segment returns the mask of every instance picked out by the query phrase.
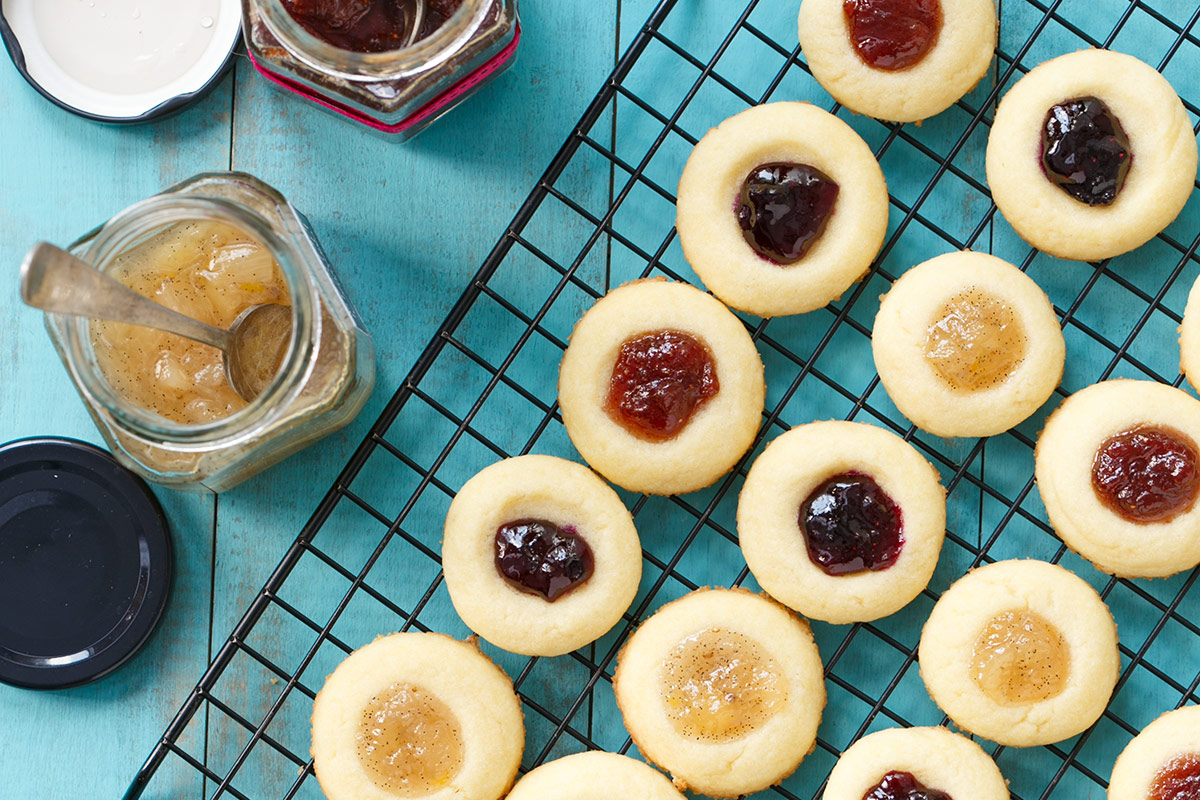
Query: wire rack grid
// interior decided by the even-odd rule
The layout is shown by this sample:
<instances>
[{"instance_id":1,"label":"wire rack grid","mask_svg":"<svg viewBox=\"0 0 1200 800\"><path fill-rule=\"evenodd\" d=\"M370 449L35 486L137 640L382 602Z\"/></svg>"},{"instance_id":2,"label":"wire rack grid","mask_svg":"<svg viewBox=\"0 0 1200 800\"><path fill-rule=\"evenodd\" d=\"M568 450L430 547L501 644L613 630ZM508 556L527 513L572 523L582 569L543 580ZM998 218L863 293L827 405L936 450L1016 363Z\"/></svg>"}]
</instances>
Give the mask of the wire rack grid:
<instances>
[{"instance_id":1,"label":"wire rack grid","mask_svg":"<svg viewBox=\"0 0 1200 800\"><path fill-rule=\"evenodd\" d=\"M1121 48L1154 65L1173 82L1194 122L1200 115L1200 39L1192 32L1200 11L1190 0L1000 0L1001 35L992 74L956 106L920 126L883 124L841 110L813 80L796 43L794 1L665 0L656 7L469 287L197 685L131 785L127 797L177 797L185 791L243 799L321 797L307 753L312 698L337 661L381 632L410 629L469 634L452 610L438 567L441 523L454 490L480 469L501 458L534 451L575 458L555 403L557 364L575 321L608 287L651 274L697 283L675 240L673 187L691 147L709 126L753 104L780 99L806 99L838 113L872 145L887 176L891 203L888 239L868 277L823 311L769 321L743 317L767 368L767 403L757 444L728 476L706 491L670 498L622 495L634 514L644 548L643 585L620 625L597 643L566 657L538 660L483 647L513 678L526 710L527 739L523 770L580 749L632 750L610 686L616 654L632 629L663 604L703 584L756 587L738 551L733 512L746 468L765 444L792 425L823 418L857 419L892 430L913 443L939 470L948 493L948 538L930 587L903 611L871 624L812 626L826 666L829 697L816 748L793 776L761 795L816 799L832 764L850 743L877 728L948 722L924 691L915 662L920 628L941 591L973 565L1019 556L1064 563L1100 591L1115 615L1121 636L1122 673L1102 719L1082 735L1049 747L1017 751L981 741L998 762L1017 800L1102 798L1113 759L1134 734L1161 712L1197 700L1200 600L1195 571L1154 582L1111 579L1066 550L1049 527L1034 486L1032 453L1038 429L1060 398L1095 381L1121 375L1181 385L1174 338L1188 290L1200 269L1200 208L1195 200L1166 232L1131 255L1098 264L1063 263L1028 248L995 211L983 178L983 150L997 98L1028 69L1049 57L1085 46ZM980 440L938 439L913 428L880 390L870 354L870 329L880 295L904 269L938 253L963 248L990 251L1020 266L1048 292L1062 321L1069 356L1062 387L1036 416L1007 434Z\"/></svg>"}]
</instances>

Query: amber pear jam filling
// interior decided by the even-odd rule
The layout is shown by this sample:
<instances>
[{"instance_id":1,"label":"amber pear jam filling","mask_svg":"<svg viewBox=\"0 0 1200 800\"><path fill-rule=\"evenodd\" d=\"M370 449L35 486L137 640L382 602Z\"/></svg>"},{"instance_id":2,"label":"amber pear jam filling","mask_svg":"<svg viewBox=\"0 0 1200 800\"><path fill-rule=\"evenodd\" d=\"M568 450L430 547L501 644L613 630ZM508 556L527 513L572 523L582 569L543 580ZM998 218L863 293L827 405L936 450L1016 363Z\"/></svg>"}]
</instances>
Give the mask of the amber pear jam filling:
<instances>
[{"instance_id":1,"label":"amber pear jam filling","mask_svg":"<svg viewBox=\"0 0 1200 800\"><path fill-rule=\"evenodd\" d=\"M941 379L955 392L969 393L985 390L1004 383L1018 368L1027 355L1027 338L1021 321L1009 305L973 286L954 296L938 310L928 328L924 346L924 357Z\"/></svg>"},{"instance_id":2,"label":"amber pear jam filling","mask_svg":"<svg viewBox=\"0 0 1200 800\"><path fill-rule=\"evenodd\" d=\"M1050 622L1035 612L1023 610L1002 613L992 618L980 633L974 645L970 668L970 675L985 695L998 704L1012 706L1045 701L1057 696L1065 688L1070 668L1070 658L1068 646L1058 629Z\"/></svg>"},{"instance_id":3,"label":"amber pear jam filling","mask_svg":"<svg viewBox=\"0 0 1200 800\"><path fill-rule=\"evenodd\" d=\"M771 718L787 700L788 680L772 657L754 641L741 633L715 628L710 628L683 639L666 658L659 670L660 687L672 726L681 736L712 742L729 742L743 737Z\"/></svg>"},{"instance_id":4,"label":"amber pear jam filling","mask_svg":"<svg viewBox=\"0 0 1200 800\"><path fill-rule=\"evenodd\" d=\"M945 792L927 787L923 784L911 773L899 771L890 771L881 780L864 795L863 800L953 800L950 795Z\"/></svg>"},{"instance_id":5,"label":"amber pear jam filling","mask_svg":"<svg viewBox=\"0 0 1200 800\"><path fill-rule=\"evenodd\" d=\"M500 525L494 537L494 559L497 570L508 583L523 592L539 595L550 603L586 582L594 571L594 558L590 547L574 526L564 525L541 519L520 519Z\"/></svg>"},{"instance_id":6,"label":"amber pear jam filling","mask_svg":"<svg viewBox=\"0 0 1200 800\"><path fill-rule=\"evenodd\" d=\"M903 70L918 64L935 45L942 26L941 6L938 0L844 0L843 9L851 44L861 60L870 67L891 71Z\"/></svg>"},{"instance_id":7,"label":"amber pear jam filling","mask_svg":"<svg viewBox=\"0 0 1200 800\"><path fill-rule=\"evenodd\" d=\"M1097 451L1092 467L1092 484L1097 495L1108 508L1126 520L1137 523L1167 522L1194 506L1200 484L1197 444L1183 432L1165 426L1141 425L1112 436L1105 440Z\"/></svg>"},{"instance_id":8,"label":"amber pear jam filling","mask_svg":"<svg viewBox=\"0 0 1200 800\"><path fill-rule=\"evenodd\" d=\"M291 304L290 295L276 260L266 247L237 228L221 222L197 220L177 224L122 253L106 273L131 289L170 309L226 330L244 310L265 303ZM123 323L94 320L90 324L90 337L97 364L105 379L123 399L179 424L204 424L225 418L247 406L227 379L221 350L165 331Z\"/></svg>"},{"instance_id":9,"label":"amber pear jam filling","mask_svg":"<svg viewBox=\"0 0 1200 800\"><path fill-rule=\"evenodd\" d=\"M802 259L823 233L832 214L839 190L838 184L820 170L807 164L781 163L765 163L754 168L743 182L737 205L738 222L746 242L758 254L769 261L786 266L794 264Z\"/></svg>"},{"instance_id":10,"label":"amber pear jam filling","mask_svg":"<svg viewBox=\"0 0 1200 800\"><path fill-rule=\"evenodd\" d=\"M644 334L623 342L612 372L606 407L608 415L634 436L653 441L664 441L677 435L688 423L699 408L719 391L715 360L706 345L686 332L662 330Z\"/></svg>"},{"instance_id":11,"label":"amber pear jam filling","mask_svg":"<svg viewBox=\"0 0 1200 800\"><path fill-rule=\"evenodd\" d=\"M1200 800L1200 754L1185 754L1175 758L1161 767L1151 781L1147 800Z\"/></svg>"},{"instance_id":12,"label":"amber pear jam filling","mask_svg":"<svg viewBox=\"0 0 1200 800\"><path fill-rule=\"evenodd\" d=\"M448 785L458 773L463 763L464 745L459 723L447 705L429 691L403 683L396 683L372 698L364 709L357 737L358 753L361 763L374 783L382 789L398 796L417 797L433 793Z\"/></svg>"},{"instance_id":13,"label":"amber pear jam filling","mask_svg":"<svg viewBox=\"0 0 1200 800\"><path fill-rule=\"evenodd\" d=\"M1042 165L1047 178L1073 198L1092 206L1113 204L1123 186L1133 158L1127 136L1119 120L1101 100L1089 96L1066 101L1049 109L1043 125L1042 146Z\"/></svg>"}]
</instances>

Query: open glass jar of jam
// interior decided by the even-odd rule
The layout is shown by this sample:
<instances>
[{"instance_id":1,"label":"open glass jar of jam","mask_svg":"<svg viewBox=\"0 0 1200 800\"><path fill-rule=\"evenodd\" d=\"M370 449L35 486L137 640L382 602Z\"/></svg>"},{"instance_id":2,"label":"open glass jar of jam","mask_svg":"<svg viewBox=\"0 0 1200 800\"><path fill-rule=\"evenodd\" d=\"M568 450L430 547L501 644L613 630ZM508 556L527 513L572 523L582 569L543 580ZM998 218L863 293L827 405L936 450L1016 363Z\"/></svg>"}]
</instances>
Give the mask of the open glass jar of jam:
<instances>
[{"instance_id":1,"label":"open glass jar of jam","mask_svg":"<svg viewBox=\"0 0 1200 800\"><path fill-rule=\"evenodd\" d=\"M270 301L291 308L291 331L274 376L261 393L247 402L231 391L218 350L149 328L48 313L45 320L52 339L88 409L115 457L149 480L182 488L225 490L349 422L363 406L374 382L374 349L370 338L344 295L305 219L276 191L251 176L237 173L202 174L129 208L70 246L75 256L171 309L224 328L247 307Z\"/></svg>"},{"instance_id":2,"label":"open glass jar of jam","mask_svg":"<svg viewBox=\"0 0 1200 800\"><path fill-rule=\"evenodd\" d=\"M396 139L407 140L512 64L520 36L516 0L243 0L243 29L249 57L259 72L278 86L296 92L327 109Z\"/></svg>"}]
</instances>

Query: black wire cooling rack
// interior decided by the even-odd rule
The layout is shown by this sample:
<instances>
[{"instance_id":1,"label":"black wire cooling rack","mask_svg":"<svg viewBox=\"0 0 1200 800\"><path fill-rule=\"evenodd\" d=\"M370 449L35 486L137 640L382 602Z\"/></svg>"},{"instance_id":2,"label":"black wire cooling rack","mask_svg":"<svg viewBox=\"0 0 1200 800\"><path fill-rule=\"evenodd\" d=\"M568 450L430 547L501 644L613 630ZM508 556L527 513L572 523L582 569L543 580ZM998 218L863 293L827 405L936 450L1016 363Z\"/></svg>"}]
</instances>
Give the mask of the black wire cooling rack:
<instances>
[{"instance_id":1,"label":"black wire cooling rack","mask_svg":"<svg viewBox=\"0 0 1200 800\"><path fill-rule=\"evenodd\" d=\"M992 74L963 101L921 126L884 124L841 111L813 80L796 43L795 1L667 0L658 5L417 363L207 670L137 776L126 797L320 798L308 754L311 699L337 661L378 634L412 628L468 635L449 603L439 568L440 523L456 488L483 466L507 456L536 451L576 458L555 404L557 363L576 318L610 286L649 274L696 282L674 238L673 188L688 152L705 130L752 103L802 98L836 111L872 144L887 177L891 199L889 237L869 277L823 311L768 322L744 317L767 367L768 397L759 439L734 472L706 491L670 498L622 495L633 510L644 548L644 584L621 625L595 644L569 656L537 660L484 647L510 674L524 703L528 729L524 769L580 749L630 750L610 686L616 653L632 628L659 606L701 585L753 585L736 545L734 510L744 471L765 443L792 425L823 418L857 419L903 434L938 468L948 492L948 537L931 587L901 612L873 624L814 625L830 693L817 748L784 784L762 794L816 799L838 754L857 738L880 727L945 723L917 676L916 651L921 625L940 592L973 565L1021 555L1063 563L1101 591L1118 621L1123 669L1114 697L1099 723L1079 737L1045 748L1013 751L986 742L1019 799L1101 799L1112 762L1130 737L1161 712L1195 700L1200 677L1200 597L1194 572L1156 581L1117 580L1101 574L1066 550L1049 528L1032 480L1034 439L1051 407L1072 391L1108 377L1137 377L1179 385L1175 334L1189 287L1199 271L1200 203L1194 201L1164 234L1128 256L1097 264L1063 263L1032 250L1015 236L991 203L983 175L983 149L997 98L1024 72L1053 55L1088 46L1115 47L1159 67L1178 90L1194 121L1200 113L1200 40L1192 31L1200 12L1192 0L1001 0L1001 40ZM891 405L873 370L868 339L879 296L904 269L935 254L962 248L991 251L1021 266L1051 295L1068 341L1068 362L1062 388L1038 415L1007 434L983 440L939 440L914 429Z\"/></svg>"}]
</instances>

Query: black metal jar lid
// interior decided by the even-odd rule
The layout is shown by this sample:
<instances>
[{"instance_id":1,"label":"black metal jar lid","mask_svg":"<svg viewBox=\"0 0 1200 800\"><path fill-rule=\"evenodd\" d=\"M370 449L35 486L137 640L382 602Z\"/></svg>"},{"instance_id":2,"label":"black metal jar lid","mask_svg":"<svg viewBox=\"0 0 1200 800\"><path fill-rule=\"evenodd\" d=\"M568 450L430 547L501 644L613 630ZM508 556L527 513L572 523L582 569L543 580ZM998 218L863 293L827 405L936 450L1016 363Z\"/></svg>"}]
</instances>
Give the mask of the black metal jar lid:
<instances>
[{"instance_id":1,"label":"black metal jar lid","mask_svg":"<svg viewBox=\"0 0 1200 800\"><path fill-rule=\"evenodd\" d=\"M63 688L101 678L128 660L148 638L162 614L171 584L172 556L166 518L148 486L106 452L84 442L60 438L34 438L0 445L0 681L29 688Z\"/></svg>"},{"instance_id":2,"label":"black metal jar lid","mask_svg":"<svg viewBox=\"0 0 1200 800\"><path fill-rule=\"evenodd\" d=\"M240 38L240 0L202 0L185 4L143 0L0 0L0 37L19 72L32 87L56 105L75 114L98 121L116 123L143 122L167 116L206 94L220 79Z\"/></svg>"}]
</instances>

